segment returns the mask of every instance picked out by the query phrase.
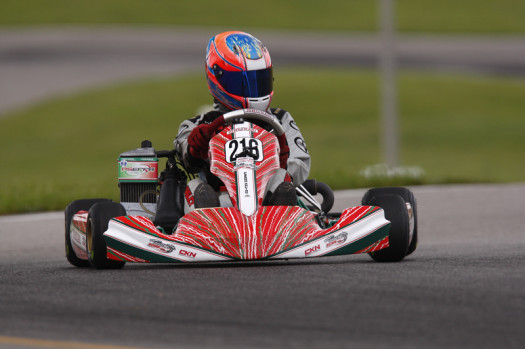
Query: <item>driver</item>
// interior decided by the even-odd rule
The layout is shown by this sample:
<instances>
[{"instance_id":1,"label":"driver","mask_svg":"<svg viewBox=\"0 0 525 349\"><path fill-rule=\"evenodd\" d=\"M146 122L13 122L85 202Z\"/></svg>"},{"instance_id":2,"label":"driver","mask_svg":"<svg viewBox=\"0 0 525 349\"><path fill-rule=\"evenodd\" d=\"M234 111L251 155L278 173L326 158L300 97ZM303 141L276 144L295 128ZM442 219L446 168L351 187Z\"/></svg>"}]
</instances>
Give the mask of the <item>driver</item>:
<instances>
[{"instance_id":1,"label":"driver","mask_svg":"<svg viewBox=\"0 0 525 349\"><path fill-rule=\"evenodd\" d=\"M281 152L280 159L280 168L270 180L267 187L263 205L296 205L297 199L294 186L299 186L307 179L310 169L310 158L303 137L289 112L279 108L269 108L273 95L273 78L271 58L267 49L259 40L247 33L236 31L228 31L212 37L208 43L205 66L208 88L214 99L214 109L181 123L174 145L178 155L186 169L191 173L199 173L199 177L188 182L185 193L184 208L186 214L196 208L226 206L232 205L226 193L221 191L224 184L210 172L208 156L209 142L211 138L210 123L223 114L233 110L250 108L267 112L274 116L282 125L285 131L286 143Z\"/></svg>"}]
</instances>

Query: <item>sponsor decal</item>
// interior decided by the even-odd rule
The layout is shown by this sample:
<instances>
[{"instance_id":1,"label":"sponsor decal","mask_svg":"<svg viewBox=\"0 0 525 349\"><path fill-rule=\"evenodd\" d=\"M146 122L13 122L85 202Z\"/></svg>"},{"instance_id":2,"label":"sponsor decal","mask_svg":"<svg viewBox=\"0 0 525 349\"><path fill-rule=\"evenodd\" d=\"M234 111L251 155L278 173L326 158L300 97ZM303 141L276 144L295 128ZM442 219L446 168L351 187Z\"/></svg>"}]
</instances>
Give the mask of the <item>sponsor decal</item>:
<instances>
[{"instance_id":1,"label":"sponsor decal","mask_svg":"<svg viewBox=\"0 0 525 349\"><path fill-rule=\"evenodd\" d=\"M305 251L305 256L307 256L312 253L319 251L321 247L319 246L321 245L317 245L315 246L310 248L306 250Z\"/></svg>"},{"instance_id":2,"label":"sponsor decal","mask_svg":"<svg viewBox=\"0 0 525 349\"><path fill-rule=\"evenodd\" d=\"M155 167L151 167L148 165L139 163L139 164L128 163L125 159L120 162L121 167L121 171L125 172L127 175L132 176L139 176L146 173L156 171Z\"/></svg>"},{"instance_id":3,"label":"sponsor decal","mask_svg":"<svg viewBox=\"0 0 525 349\"><path fill-rule=\"evenodd\" d=\"M326 244L326 248L343 244L347 239L348 237L348 233L344 232L341 232L341 233L334 235L331 236L324 240L324 241Z\"/></svg>"},{"instance_id":4,"label":"sponsor decal","mask_svg":"<svg viewBox=\"0 0 525 349\"><path fill-rule=\"evenodd\" d=\"M300 137L296 137L294 141L297 146L304 152L308 154L308 151L304 140Z\"/></svg>"},{"instance_id":5,"label":"sponsor decal","mask_svg":"<svg viewBox=\"0 0 525 349\"><path fill-rule=\"evenodd\" d=\"M246 197L249 197L249 186L248 173L246 172L243 173L244 187L244 192Z\"/></svg>"},{"instance_id":6,"label":"sponsor decal","mask_svg":"<svg viewBox=\"0 0 525 349\"><path fill-rule=\"evenodd\" d=\"M270 119L272 119L272 116L265 112L260 110L256 109L247 108L246 111L248 113L260 114L260 115Z\"/></svg>"},{"instance_id":7,"label":"sponsor decal","mask_svg":"<svg viewBox=\"0 0 525 349\"><path fill-rule=\"evenodd\" d=\"M187 251L182 249L179 251L179 255L191 258L196 258L196 254L195 252Z\"/></svg>"},{"instance_id":8,"label":"sponsor decal","mask_svg":"<svg viewBox=\"0 0 525 349\"><path fill-rule=\"evenodd\" d=\"M124 159L119 161L119 179L124 180L157 180L158 161L132 161Z\"/></svg>"},{"instance_id":9,"label":"sponsor decal","mask_svg":"<svg viewBox=\"0 0 525 349\"><path fill-rule=\"evenodd\" d=\"M71 236L72 240L73 241L78 245L82 246L84 249L86 246L86 239L85 235L77 233L73 233L69 236Z\"/></svg>"},{"instance_id":10,"label":"sponsor decal","mask_svg":"<svg viewBox=\"0 0 525 349\"><path fill-rule=\"evenodd\" d=\"M296 130L299 131L299 129L297 125L293 119L289 124L291 128Z\"/></svg>"},{"instance_id":11,"label":"sponsor decal","mask_svg":"<svg viewBox=\"0 0 525 349\"><path fill-rule=\"evenodd\" d=\"M237 127L234 129L229 130L228 129L227 134L231 134L235 132L245 132L258 133L259 131L259 130L254 128L248 127Z\"/></svg>"},{"instance_id":12,"label":"sponsor decal","mask_svg":"<svg viewBox=\"0 0 525 349\"><path fill-rule=\"evenodd\" d=\"M148 246L156 249L160 251L166 253L170 253L177 249L176 248L174 245L166 243L164 243L160 240L154 239L150 239Z\"/></svg>"},{"instance_id":13,"label":"sponsor decal","mask_svg":"<svg viewBox=\"0 0 525 349\"><path fill-rule=\"evenodd\" d=\"M243 169L241 168L250 169L257 169L257 165L254 164L254 159L249 157L245 157L241 158L237 158L235 163L234 170Z\"/></svg>"}]
</instances>

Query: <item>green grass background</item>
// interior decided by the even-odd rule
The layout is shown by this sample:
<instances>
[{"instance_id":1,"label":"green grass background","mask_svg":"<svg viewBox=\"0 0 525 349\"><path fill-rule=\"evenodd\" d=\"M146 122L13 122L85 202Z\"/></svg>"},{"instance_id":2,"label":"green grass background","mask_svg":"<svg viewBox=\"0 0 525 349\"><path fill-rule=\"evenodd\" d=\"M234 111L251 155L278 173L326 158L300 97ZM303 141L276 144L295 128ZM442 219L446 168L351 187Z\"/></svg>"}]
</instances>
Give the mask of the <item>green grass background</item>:
<instances>
[{"instance_id":1,"label":"green grass background","mask_svg":"<svg viewBox=\"0 0 525 349\"><path fill-rule=\"evenodd\" d=\"M210 102L203 75L197 74L176 78L154 79L97 90L47 102L0 118L0 145L2 159L0 209L1 213L55 209L63 209L68 202L78 198L97 197L118 198L116 159L119 153L138 147L143 139L150 139L157 149L170 149L179 124L184 119L195 115L197 107ZM525 163L522 158L525 102L525 81L517 79L405 73L399 77L402 164L421 166L427 174L422 178L400 184L524 181ZM358 174L364 167L381 162L379 113L378 106L378 75L373 71L302 69L278 69L276 74L274 106L280 106L292 112L306 139L313 161L311 177L326 182L336 189L380 185L393 183L366 179Z\"/></svg>"},{"instance_id":2,"label":"green grass background","mask_svg":"<svg viewBox=\"0 0 525 349\"><path fill-rule=\"evenodd\" d=\"M311 177L327 182L336 189L391 184L524 181L525 172L523 131L525 127L525 80L464 75L445 75L402 72L398 80L401 135L401 165L421 167L426 173L424 177L393 179L367 179L359 174L362 169L381 162L378 74L373 71L319 69L312 67L276 68L276 77L274 106L280 106L292 112L306 138L313 161ZM0 214L31 211L63 209L68 202L79 198L98 197L118 198L116 178L116 159L119 153L137 147L142 139L150 139L158 149L168 149L181 121L194 115L198 106L209 103L210 99L202 73L188 76L145 80L122 84L55 99L0 116ZM241 1L147 0L2 0L0 4L0 28L55 26L202 26L231 29L269 28L275 30L318 31L377 31L378 0L300 0L253 2ZM405 33L428 32L441 35L523 35L525 31L525 0L397 0L395 9L398 31Z\"/></svg>"},{"instance_id":3,"label":"green grass background","mask_svg":"<svg viewBox=\"0 0 525 349\"><path fill-rule=\"evenodd\" d=\"M25 25L61 24L174 25L201 25L243 29L261 27L279 29L376 31L378 20L378 0L267 0L263 2L231 0L227 1L197 0L39 0L1 0L0 5L0 25L16 26ZM395 4L398 29L405 32L476 33L502 33L525 32L525 0L397 0Z\"/></svg>"}]
</instances>

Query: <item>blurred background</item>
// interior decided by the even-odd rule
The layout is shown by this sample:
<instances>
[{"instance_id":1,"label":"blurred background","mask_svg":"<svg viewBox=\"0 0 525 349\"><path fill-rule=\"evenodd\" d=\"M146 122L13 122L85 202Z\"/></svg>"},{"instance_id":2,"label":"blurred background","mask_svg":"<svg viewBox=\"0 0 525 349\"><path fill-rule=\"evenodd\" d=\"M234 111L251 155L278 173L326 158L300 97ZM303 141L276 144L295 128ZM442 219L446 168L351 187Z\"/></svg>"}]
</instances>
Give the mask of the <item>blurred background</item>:
<instances>
[{"instance_id":1,"label":"blurred background","mask_svg":"<svg viewBox=\"0 0 525 349\"><path fill-rule=\"evenodd\" d=\"M252 2L109 0L102 1L56 0L2 0L0 10L0 214L63 209L72 200L99 196L118 199L116 160L121 152L138 147L143 139L149 139L157 149L170 149L180 122L197 114L198 110L212 103L204 76L204 52L209 38L224 30L244 30L263 40L272 55L275 79L273 104L291 112L305 137L312 159L312 177L339 189L373 186L524 181L525 79L525 2L521 0L424 0L370 1L304 0ZM386 2L391 4L392 31L385 34L381 12ZM385 128L384 112L398 120ZM395 144L395 160L388 159L388 150ZM388 131L396 137L394 143L384 142ZM391 95L385 112L385 88ZM393 59L385 63L385 54Z\"/></svg>"}]
</instances>

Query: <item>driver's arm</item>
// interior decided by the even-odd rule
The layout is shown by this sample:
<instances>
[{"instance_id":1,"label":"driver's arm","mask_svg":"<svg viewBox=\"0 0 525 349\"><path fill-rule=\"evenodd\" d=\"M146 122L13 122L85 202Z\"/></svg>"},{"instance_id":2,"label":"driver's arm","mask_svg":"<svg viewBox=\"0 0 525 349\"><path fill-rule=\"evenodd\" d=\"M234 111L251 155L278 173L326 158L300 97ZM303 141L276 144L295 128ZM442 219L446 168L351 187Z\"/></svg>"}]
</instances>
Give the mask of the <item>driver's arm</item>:
<instances>
[{"instance_id":1,"label":"driver's arm","mask_svg":"<svg viewBox=\"0 0 525 349\"><path fill-rule=\"evenodd\" d=\"M290 153L287 164L287 170L293 180L294 186L299 186L308 178L311 166L311 159L309 154L303 137L299 129L290 113L281 109L271 111L278 118L284 129L288 145L290 149Z\"/></svg>"},{"instance_id":2,"label":"driver's arm","mask_svg":"<svg viewBox=\"0 0 525 349\"><path fill-rule=\"evenodd\" d=\"M211 111L206 113L185 121L181 123L176 137L174 141L174 146L179 158L182 162L186 170L192 173L196 173L208 165L205 160L192 156L189 150L188 138L193 130L200 125L209 124L222 114L222 112L216 111Z\"/></svg>"}]
</instances>

